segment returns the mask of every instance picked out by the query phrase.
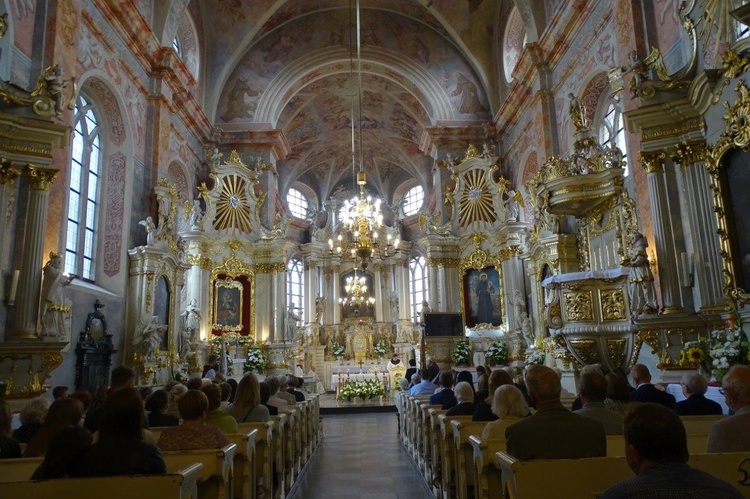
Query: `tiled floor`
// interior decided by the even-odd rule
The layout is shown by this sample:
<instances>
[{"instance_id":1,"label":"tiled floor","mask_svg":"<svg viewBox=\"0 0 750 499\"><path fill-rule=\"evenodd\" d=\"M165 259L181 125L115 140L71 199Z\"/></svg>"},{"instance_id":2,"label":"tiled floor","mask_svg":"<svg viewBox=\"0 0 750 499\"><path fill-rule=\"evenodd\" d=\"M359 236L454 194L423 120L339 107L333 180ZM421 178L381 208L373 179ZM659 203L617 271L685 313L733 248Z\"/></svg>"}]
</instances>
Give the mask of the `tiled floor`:
<instances>
[{"instance_id":1,"label":"tiled floor","mask_svg":"<svg viewBox=\"0 0 750 499\"><path fill-rule=\"evenodd\" d=\"M323 440L305 469L290 499L407 499L427 499L433 498L397 437L396 414L356 414L352 415L329 415L323 417Z\"/></svg>"}]
</instances>

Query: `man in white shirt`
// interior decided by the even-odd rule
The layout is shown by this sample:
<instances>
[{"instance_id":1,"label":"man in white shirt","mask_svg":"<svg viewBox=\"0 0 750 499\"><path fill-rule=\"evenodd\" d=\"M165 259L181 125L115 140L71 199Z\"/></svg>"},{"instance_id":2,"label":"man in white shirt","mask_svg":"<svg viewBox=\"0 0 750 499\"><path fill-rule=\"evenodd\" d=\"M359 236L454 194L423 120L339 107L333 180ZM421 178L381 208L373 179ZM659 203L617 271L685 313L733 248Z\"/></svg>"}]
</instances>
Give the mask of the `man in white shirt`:
<instances>
[{"instance_id":1,"label":"man in white shirt","mask_svg":"<svg viewBox=\"0 0 750 499\"><path fill-rule=\"evenodd\" d=\"M733 365L721 381L727 405L734 411L734 415L721 419L710 427L707 448L708 452L745 452L750 451L750 367L743 365Z\"/></svg>"}]
</instances>

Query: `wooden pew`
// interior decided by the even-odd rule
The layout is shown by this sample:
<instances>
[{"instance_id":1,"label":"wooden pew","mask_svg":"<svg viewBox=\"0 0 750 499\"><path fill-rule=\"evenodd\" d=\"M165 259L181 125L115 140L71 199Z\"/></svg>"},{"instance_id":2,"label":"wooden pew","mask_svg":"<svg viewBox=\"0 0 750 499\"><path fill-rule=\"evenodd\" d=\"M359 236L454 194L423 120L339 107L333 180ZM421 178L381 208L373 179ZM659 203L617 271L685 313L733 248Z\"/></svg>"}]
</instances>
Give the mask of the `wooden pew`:
<instances>
[{"instance_id":1,"label":"wooden pew","mask_svg":"<svg viewBox=\"0 0 750 499\"><path fill-rule=\"evenodd\" d=\"M723 415L712 415L708 416L679 416L682 422L688 435L708 433L713 424L726 417ZM704 450L701 452L705 452L705 448Z\"/></svg>"},{"instance_id":2,"label":"wooden pew","mask_svg":"<svg viewBox=\"0 0 750 499\"><path fill-rule=\"evenodd\" d=\"M456 497L459 499L469 499L470 495L469 488L474 486L473 455L473 451L469 442L469 436L482 433L487 423L486 421L479 422L455 420L451 422L454 444L453 451L455 456L453 461L456 472Z\"/></svg>"},{"instance_id":3,"label":"wooden pew","mask_svg":"<svg viewBox=\"0 0 750 499\"><path fill-rule=\"evenodd\" d=\"M707 449L708 433L695 433L687 435L687 440L688 450L690 454L694 454L705 453ZM607 456L612 457L625 456L625 440L623 435L607 435Z\"/></svg>"},{"instance_id":4,"label":"wooden pew","mask_svg":"<svg viewBox=\"0 0 750 499\"><path fill-rule=\"evenodd\" d=\"M504 483L503 488L506 499L540 499L550 497L553 489L557 497L584 498L594 498L601 494L613 484L634 476L624 457L603 457L593 458L521 461L503 452L497 452L495 456L496 466L502 470Z\"/></svg>"},{"instance_id":5,"label":"wooden pew","mask_svg":"<svg viewBox=\"0 0 750 499\"><path fill-rule=\"evenodd\" d=\"M255 429L247 433L227 434L229 441L237 446L237 450L234 461L234 471L233 494L234 498L249 499L255 499L257 478L256 471L256 441L259 431Z\"/></svg>"},{"instance_id":6,"label":"wooden pew","mask_svg":"<svg viewBox=\"0 0 750 499\"><path fill-rule=\"evenodd\" d=\"M429 396L418 396L411 398L410 410L408 416L411 428L410 435L410 449L413 458L420 468L421 461L420 450L421 448L422 432L420 421L420 405L429 403Z\"/></svg>"},{"instance_id":7,"label":"wooden pew","mask_svg":"<svg viewBox=\"0 0 750 499\"><path fill-rule=\"evenodd\" d=\"M440 450L442 487L443 493L443 499L450 499L455 497L455 489L456 485L455 476L457 472L455 468L455 454L452 421L463 421L471 423L472 416L449 416L442 414L438 416L441 432Z\"/></svg>"},{"instance_id":8,"label":"wooden pew","mask_svg":"<svg viewBox=\"0 0 750 499\"><path fill-rule=\"evenodd\" d=\"M432 487L433 495L440 499L443 495L441 447L442 434L441 433L439 415L447 413L446 410L431 408L428 412L430 431L430 461L432 481L427 484Z\"/></svg>"},{"instance_id":9,"label":"wooden pew","mask_svg":"<svg viewBox=\"0 0 750 499\"><path fill-rule=\"evenodd\" d=\"M273 423L273 452L271 461L274 465L275 481L276 486L273 492L274 499L283 499L285 496L285 455L286 443L285 439L287 435L286 430L288 419L288 414L280 413L276 416L270 416Z\"/></svg>"},{"instance_id":10,"label":"wooden pew","mask_svg":"<svg viewBox=\"0 0 750 499\"><path fill-rule=\"evenodd\" d=\"M135 491L139 491L137 495L140 499L198 499L198 479L201 473L202 465L196 463L175 472L152 475L131 475L104 477L74 478L40 481L26 481L0 482L0 497L9 498L55 498L53 497L84 499L132 499Z\"/></svg>"},{"instance_id":11,"label":"wooden pew","mask_svg":"<svg viewBox=\"0 0 750 499\"><path fill-rule=\"evenodd\" d=\"M495 464L494 457L497 452L506 452L506 444L505 439L494 439L482 440L478 435L470 435L469 442L473 451L474 481L474 497L478 499L503 499L501 470Z\"/></svg>"},{"instance_id":12,"label":"wooden pew","mask_svg":"<svg viewBox=\"0 0 750 499\"><path fill-rule=\"evenodd\" d=\"M262 479L264 489L267 497L271 497L273 493L273 459L275 455L273 435L274 422L243 423L238 423L240 434L249 434L250 432L257 431L255 442L255 477ZM253 484L251 489L255 490L255 484Z\"/></svg>"},{"instance_id":13,"label":"wooden pew","mask_svg":"<svg viewBox=\"0 0 750 499\"><path fill-rule=\"evenodd\" d=\"M288 492L291 488L295 478L299 472L299 459L297 445L297 434L299 430L299 424L300 410L296 406L290 406L290 411L287 415L287 423L284 427L284 434L283 438L284 444L284 475L285 485L284 489Z\"/></svg>"},{"instance_id":14,"label":"wooden pew","mask_svg":"<svg viewBox=\"0 0 750 499\"><path fill-rule=\"evenodd\" d=\"M198 488L201 498L233 499L233 490L234 456L238 446L231 443L219 449L212 449L166 452L162 453L168 473L174 473L195 463L202 464L198 479Z\"/></svg>"},{"instance_id":15,"label":"wooden pew","mask_svg":"<svg viewBox=\"0 0 750 499\"><path fill-rule=\"evenodd\" d=\"M30 478L34 472L43 461L43 457L36 457L32 458L27 458L5 459L0 460L0 482L9 482L26 480L30 480Z\"/></svg>"},{"instance_id":16,"label":"wooden pew","mask_svg":"<svg viewBox=\"0 0 750 499\"><path fill-rule=\"evenodd\" d=\"M419 425L421 430L420 445L418 451L421 456L421 460L422 466L420 470L428 485L432 483L434 476L432 468L432 459L431 444L432 442L429 409L440 409L441 405L433 405L428 403L423 403L418 405L419 421Z\"/></svg>"},{"instance_id":17,"label":"wooden pew","mask_svg":"<svg viewBox=\"0 0 750 499\"><path fill-rule=\"evenodd\" d=\"M701 453L691 454L688 463L692 467L699 469L729 483L737 489L745 498L750 498L750 476L747 475L750 470L750 452L740 452L738 453Z\"/></svg>"}]
</instances>

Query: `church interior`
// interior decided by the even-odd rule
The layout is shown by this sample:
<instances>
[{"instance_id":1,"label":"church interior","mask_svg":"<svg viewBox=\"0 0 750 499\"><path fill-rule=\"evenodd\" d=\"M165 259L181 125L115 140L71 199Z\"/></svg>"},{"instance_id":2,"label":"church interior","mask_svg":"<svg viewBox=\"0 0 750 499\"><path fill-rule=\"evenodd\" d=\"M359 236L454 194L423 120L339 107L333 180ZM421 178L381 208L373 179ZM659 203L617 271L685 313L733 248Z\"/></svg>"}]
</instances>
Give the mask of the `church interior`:
<instances>
[{"instance_id":1,"label":"church interior","mask_svg":"<svg viewBox=\"0 0 750 499\"><path fill-rule=\"evenodd\" d=\"M158 387L199 375L213 354L226 377L299 372L323 393L340 390L344 375L389 381L388 358L433 360L443 369L490 365L542 364L562 370L563 385L574 394L579 369L595 363L626 371L636 363L648 365L656 381L673 382L696 369L715 382L731 363L750 364L742 325L750 316L750 232L745 214L750 210L749 130L750 4L742 0L633 1L573 0L0 0L0 363L0 391L17 407L59 385L95 392L108 383L111 369L124 364L135 370L138 386ZM744 344L735 352L718 351L717 337L739 329Z\"/></svg>"},{"instance_id":2,"label":"church interior","mask_svg":"<svg viewBox=\"0 0 750 499\"><path fill-rule=\"evenodd\" d=\"M76 364L88 348L102 347L112 365L133 365L146 386L198 371L211 353L224 349L233 374L240 374L249 348L261 349L268 369L313 368L327 389L341 366L356 371L381 366L394 350L407 359L425 353L447 368L456 342L469 340L472 364L481 364L492 341L506 345L510 362L523 363L532 351L567 372L595 362L626 368L640 359L663 374L697 366L680 354L686 343L704 340L729 318L741 325L750 273L742 196L746 98L746 27L733 9L673 2L447 1L374 2L112 1L87 2L14 0L0 3L4 15L0 72L3 82L2 173L2 357L0 377L9 398L34 396L50 385L76 386L107 366ZM459 313L463 328L424 327L423 311L444 319Z\"/></svg>"}]
</instances>

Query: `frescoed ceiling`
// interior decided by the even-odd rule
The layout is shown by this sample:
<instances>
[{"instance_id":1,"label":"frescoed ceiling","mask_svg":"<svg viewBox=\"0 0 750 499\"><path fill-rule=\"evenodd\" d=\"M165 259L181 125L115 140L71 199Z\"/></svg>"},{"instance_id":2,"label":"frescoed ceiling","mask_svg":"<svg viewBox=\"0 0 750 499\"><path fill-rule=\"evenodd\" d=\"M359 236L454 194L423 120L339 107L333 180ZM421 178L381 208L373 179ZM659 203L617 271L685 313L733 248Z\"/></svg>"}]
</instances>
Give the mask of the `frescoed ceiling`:
<instances>
[{"instance_id":1,"label":"frescoed ceiling","mask_svg":"<svg viewBox=\"0 0 750 499\"><path fill-rule=\"evenodd\" d=\"M361 129L364 166L368 174L368 186L390 202L395 188L412 178L429 189L434 159L420 150L426 130L438 127L481 127L498 107L492 96L496 85L496 32L501 3L509 0L361 0L361 70L362 94L361 123L359 118L357 76L351 65L355 36L353 0L193 0L186 12L192 13L197 2L202 20L204 51L204 109L217 128L231 133L249 130L282 130L291 152L277 162L282 194L293 182L301 182L313 189L321 200L327 199L332 193L352 185L351 150L352 102L355 106L355 136Z\"/></svg>"}]
</instances>

